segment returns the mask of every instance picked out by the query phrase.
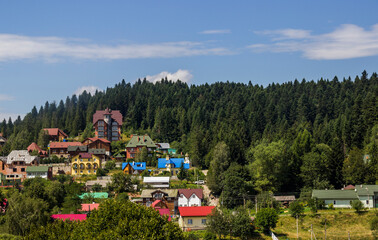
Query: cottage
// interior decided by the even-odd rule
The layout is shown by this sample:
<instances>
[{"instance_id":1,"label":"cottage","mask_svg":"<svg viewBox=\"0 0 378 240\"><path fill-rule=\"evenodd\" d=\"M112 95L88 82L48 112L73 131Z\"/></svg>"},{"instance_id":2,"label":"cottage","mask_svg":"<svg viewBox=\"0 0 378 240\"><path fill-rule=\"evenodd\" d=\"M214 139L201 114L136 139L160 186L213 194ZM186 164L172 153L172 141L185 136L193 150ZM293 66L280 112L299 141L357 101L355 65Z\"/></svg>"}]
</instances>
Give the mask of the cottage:
<instances>
[{"instance_id":1,"label":"cottage","mask_svg":"<svg viewBox=\"0 0 378 240\"><path fill-rule=\"evenodd\" d=\"M136 135L131 135L131 139L127 145L126 148L126 158L135 158L137 152L141 151L142 148L145 147L149 156L152 156L153 153L156 149L156 145L148 135L142 135L144 136Z\"/></svg>"},{"instance_id":2,"label":"cottage","mask_svg":"<svg viewBox=\"0 0 378 240\"><path fill-rule=\"evenodd\" d=\"M48 166L29 166L26 168L27 178L31 178L40 177L46 179L52 179L52 167Z\"/></svg>"},{"instance_id":3,"label":"cottage","mask_svg":"<svg viewBox=\"0 0 378 240\"><path fill-rule=\"evenodd\" d=\"M178 208L180 216L179 221L179 225L181 229L185 231L192 230L200 230L205 229L207 220L207 216L211 214L215 206L199 206L197 207L180 207Z\"/></svg>"},{"instance_id":4,"label":"cottage","mask_svg":"<svg viewBox=\"0 0 378 240\"><path fill-rule=\"evenodd\" d=\"M45 128L43 129L48 136L49 134L49 140L52 141L61 142L66 138L69 136L60 129L58 128Z\"/></svg>"},{"instance_id":5,"label":"cottage","mask_svg":"<svg viewBox=\"0 0 378 240\"><path fill-rule=\"evenodd\" d=\"M4 174L4 179L6 182L13 181L13 182L18 180L22 181L27 178L26 177L26 168L29 166L35 166L39 164L39 157L35 156L31 156L27 150L14 150L6 157L4 157L0 158L0 173Z\"/></svg>"},{"instance_id":6,"label":"cottage","mask_svg":"<svg viewBox=\"0 0 378 240\"><path fill-rule=\"evenodd\" d=\"M194 206L201 206L201 205L203 198L203 190L201 189L178 189L178 205L179 207Z\"/></svg>"},{"instance_id":7,"label":"cottage","mask_svg":"<svg viewBox=\"0 0 378 240\"><path fill-rule=\"evenodd\" d=\"M88 146L88 149L104 149L107 156L110 156L111 146L111 142L103 138L87 138L82 142L84 146L85 145Z\"/></svg>"},{"instance_id":8,"label":"cottage","mask_svg":"<svg viewBox=\"0 0 378 240\"><path fill-rule=\"evenodd\" d=\"M36 152L38 153L40 157L47 157L47 151L42 150L35 142L31 143L27 148L27 149L29 153Z\"/></svg>"},{"instance_id":9,"label":"cottage","mask_svg":"<svg viewBox=\"0 0 378 240\"><path fill-rule=\"evenodd\" d=\"M157 150L157 152L161 154L168 154L168 150L170 149L170 144L168 143L158 143L156 144Z\"/></svg>"},{"instance_id":10,"label":"cottage","mask_svg":"<svg viewBox=\"0 0 378 240\"><path fill-rule=\"evenodd\" d=\"M70 156L68 149L69 146L82 146L82 143L80 142L52 142L49 144L50 152L50 156L54 155L61 158L69 158Z\"/></svg>"},{"instance_id":11,"label":"cottage","mask_svg":"<svg viewBox=\"0 0 378 240\"><path fill-rule=\"evenodd\" d=\"M125 163L122 163L122 169L124 173L129 174L139 174L146 170L146 162L129 162Z\"/></svg>"},{"instance_id":12,"label":"cottage","mask_svg":"<svg viewBox=\"0 0 378 240\"><path fill-rule=\"evenodd\" d=\"M158 169L154 171L154 174L159 174L165 171L170 172L171 175L174 176L178 174L182 165L183 165L183 168L187 170L190 168L190 161L188 156L186 156L184 160L184 158L170 158L168 154L166 157L167 158L158 158Z\"/></svg>"},{"instance_id":13,"label":"cottage","mask_svg":"<svg viewBox=\"0 0 378 240\"><path fill-rule=\"evenodd\" d=\"M294 201L295 201L295 196L293 195L289 195L287 196L273 196L274 199L278 202L285 206L289 206L290 203Z\"/></svg>"},{"instance_id":14,"label":"cottage","mask_svg":"<svg viewBox=\"0 0 378 240\"><path fill-rule=\"evenodd\" d=\"M102 138L107 140L111 142L114 141L119 141L121 137L121 127L123 123L122 121L123 117L119 110L112 110L107 108L104 110L97 110L95 114L93 116L93 125L95 129L95 134L96 138Z\"/></svg>"},{"instance_id":15,"label":"cottage","mask_svg":"<svg viewBox=\"0 0 378 240\"><path fill-rule=\"evenodd\" d=\"M143 177L143 182L144 184L149 186L153 188L169 188L170 177Z\"/></svg>"},{"instance_id":16,"label":"cottage","mask_svg":"<svg viewBox=\"0 0 378 240\"><path fill-rule=\"evenodd\" d=\"M91 175L96 174L98 168L101 167L101 163L100 159L97 155L90 153L79 153L79 154L71 158L71 167L72 167L71 171L71 175L84 175L82 174Z\"/></svg>"},{"instance_id":17,"label":"cottage","mask_svg":"<svg viewBox=\"0 0 378 240\"><path fill-rule=\"evenodd\" d=\"M146 189L142 191L141 196L143 205L147 206L148 207L152 206L153 207L167 208L171 211L170 212L171 215L176 214L177 210L177 200L178 190L176 189Z\"/></svg>"}]
</instances>

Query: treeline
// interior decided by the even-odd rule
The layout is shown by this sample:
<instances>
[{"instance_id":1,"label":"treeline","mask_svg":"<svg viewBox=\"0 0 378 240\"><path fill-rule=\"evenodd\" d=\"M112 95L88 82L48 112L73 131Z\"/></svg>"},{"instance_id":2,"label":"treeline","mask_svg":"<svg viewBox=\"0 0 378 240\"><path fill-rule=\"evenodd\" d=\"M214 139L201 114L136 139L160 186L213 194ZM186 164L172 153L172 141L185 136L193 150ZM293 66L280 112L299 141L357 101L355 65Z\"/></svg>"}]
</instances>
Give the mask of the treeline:
<instances>
[{"instance_id":1,"label":"treeline","mask_svg":"<svg viewBox=\"0 0 378 240\"><path fill-rule=\"evenodd\" d=\"M0 123L0 130L10 140L3 149L3 155L13 149L24 149L33 141L37 141L40 130L45 127L57 127L62 129L72 137L89 130L93 114L96 110L108 108L120 110L124 117L123 130L131 133L148 133L157 142L169 142L180 151L189 152L193 165L208 169L213 158L215 146L223 141L229 150L230 160L242 166L253 164L261 144L268 148L271 144L278 144L282 151L279 155L285 157L284 161L288 169L282 170L289 182L296 182L288 186L280 181L274 187L276 191L287 190L298 190L304 186L305 178L302 168L311 167L305 160L304 155L311 152L313 158L327 154L331 155L335 165L325 167L331 171L328 178L331 185L338 187L347 182L342 173L343 163L349 152L353 149L361 154L368 154L376 137L378 109L378 82L376 72L369 77L365 70L361 76L356 76L353 81L351 78L313 81L299 80L281 84L271 84L266 87L258 85L228 82L199 85L189 85L180 81L174 82L163 79L155 84L144 80L139 80L133 84L123 81L112 88L107 88L105 92L97 92L92 96L85 92L79 96L74 95L57 104L48 102L37 110L36 106L22 119Z\"/></svg>"}]
</instances>

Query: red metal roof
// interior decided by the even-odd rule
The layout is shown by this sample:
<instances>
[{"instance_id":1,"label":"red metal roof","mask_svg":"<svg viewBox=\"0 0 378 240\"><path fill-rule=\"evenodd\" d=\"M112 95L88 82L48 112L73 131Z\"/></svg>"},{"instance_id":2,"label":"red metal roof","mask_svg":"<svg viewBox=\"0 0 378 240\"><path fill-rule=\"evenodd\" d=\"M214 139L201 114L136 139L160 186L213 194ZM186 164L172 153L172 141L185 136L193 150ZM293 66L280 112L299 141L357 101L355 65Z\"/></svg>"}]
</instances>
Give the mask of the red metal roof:
<instances>
[{"instance_id":1,"label":"red metal roof","mask_svg":"<svg viewBox=\"0 0 378 240\"><path fill-rule=\"evenodd\" d=\"M91 153L87 153L83 152L85 153L79 153L79 158L89 159L92 158L92 154Z\"/></svg>"},{"instance_id":2,"label":"red metal roof","mask_svg":"<svg viewBox=\"0 0 378 240\"><path fill-rule=\"evenodd\" d=\"M183 194L186 198L190 198L194 193L199 199L203 199L203 190L201 189L178 189L178 191L179 195Z\"/></svg>"},{"instance_id":3,"label":"red metal roof","mask_svg":"<svg viewBox=\"0 0 378 240\"><path fill-rule=\"evenodd\" d=\"M47 154L47 152L43 150L34 142L30 144L27 149L29 153L30 152L35 151L35 149L38 153Z\"/></svg>"},{"instance_id":4,"label":"red metal roof","mask_svg":"<svg viewBox=\"0 0 378 240\"><path fill-rule=\"evenodd\" d=\"M180 214L183 217L187 217L194 216L192 217L199 216L208 216L212 211L215 207L216 206L197 206L193 207L178 207Z\"/></svg>"},{"instance_id":5,"label":"red metal roof","mask_svg":"<svg viewBox=\"0 0 378 240\"><path fill-rule=\"evenodd\" d=\"M48 132L48 135L53 136L58 136L58 133L61 133L64 137L68 137L68 135L58 128L45 128L44 130Z\"/></svg>"},{"instance_id":6,"label":"red metal roof","mask_svg":"<svg viewBox=\"0 0 378 240\"><path fill-rule=\"evenodd\" d=\"M87 212L91 211L95 209L98 209L99 205L100 204L81 204L82 207L80 211L84 211Z\"/></svg>"},{"instance_id":7,"label":"red metal roof","mask_svg":"<svg viewBox=\"0 0 378 240\"><path fill-rule=\"evenodd\" d=\"M170 210L168 209L156 209L158 210L160 215L162 216L167 215L168 217L168 221L171 221Z\"/></svg>"},{"instance_id":8,"label":"red metal roof","mask_svg":"<svg viewBox=\"0 0 378 240\"><path fill-rule=\"evenodd\" d=\"M112 119L113 119L120 125L122 125L122 121L123 117L119 110L109 110L108 108L104 110L97 110L95 114L93 116L93 125L95 125L98 120L103 120L105 114L110 114Z\"/></svg>"},{"instance_id":9,"label":"red metal roof","mask_svg":"<svg viewBox=\"0 0 378 240\"><path fill-rule=\"evenodd\" d=\"M155 206L162 200L155 200L152 204L151 206L154 208L155 208Z\"/></svg>"},{"instance_id":10,"label":"red metal roof","mask_svg":"<svg viewBox=\"0 0 378 240\"><path fill-rule=\"evenodd\" d=\"M52 217L50 218L64 220L77 221L81 221L86 220L87 215L85 214L55 214L50 216Z\"/></svg>"},{"instance_id":11,"label":"red metal roof","mask_svg":"<svg viewBox=\"0 0 378 240\"><path fill-rule=\"evenodd\" d=\"M98 138L94 137L96 138L88 138L85 140L83 141L86 141L88 139L92 141L93 142L97 141L98 140L105 143L112 143L106 139L102 138Z\"/></svg>"},{"instance_id":12,"label":"red metal roof","mask_svg":"<svg viewBox=\"0 0 378 240\"><path fill-rule=\"evenodd\" d=\"M51 142L50 144L50 148L68 148L68 146L80 146L84 145L80 142Z\"/></svg>"}]
</instances>

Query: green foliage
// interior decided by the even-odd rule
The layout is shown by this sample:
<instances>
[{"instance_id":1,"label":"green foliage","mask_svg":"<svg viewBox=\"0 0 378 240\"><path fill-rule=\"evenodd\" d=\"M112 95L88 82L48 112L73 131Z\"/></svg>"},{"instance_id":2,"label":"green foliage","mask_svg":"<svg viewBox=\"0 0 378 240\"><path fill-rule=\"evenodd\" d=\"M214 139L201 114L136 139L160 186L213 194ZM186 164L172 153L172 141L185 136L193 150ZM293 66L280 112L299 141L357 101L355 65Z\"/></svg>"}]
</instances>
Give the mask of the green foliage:
<instances>
[{"instance_id":1,"label":"green foliage","mask_svg":"<svg viewBox=\"0 0 378 240\"><path fill-rule=\"evenodd\" d=\"M324 209L325 205L325 204L324 200L320 200L316 198L312 198L307 201L312 213L316 214L319 209Z\"/></svg>"},{"instance_id":2,"label":"green foliage","mask_svg":"<svg viewBox=\"0 0 378 240\"><path fill-rule=\"evenodd\" d=\"M280 203L276 201L273 197L273 194L269 192L261 192L263 193L259 193L256 197L257 199L257 205L259 209L266 208L273 208L277 210L279 210L280 206Z\"/></svg>"},{"instance_id":3,"label":"green foliage","mask_svg":"<svg viewBox=\"0 0 378 240\"><path fill-rule=\"evenodd\" d=\"M97 192L101 192L102 190L102 186L99 184L97 183L92 186L92 191Z\"/></svg>"},{"instance_id":4,"label":"green foliage","mask_svg":"<svg viewBox=\"0 0 378 240\"><path fill-rule=\"evenodd\" d=\"M37 229L35 229L28 235L26 239L186 239L177 224L170 222L165 218L162 218L159 213L152 208L148 208L144 206L133 203L129 201L107 200L101 204L99 209L93 211L86 221L78 222L69 222L55 221Z\"/></svg>"},{"instance_id":5,"label":"green foliage","mask_svg":"<svg viewBox=\"0 0 378 240\"><path fill-rule=\"evenodd\" d=\"M358 184L363 183L365 175L365 165L363 159L363 155L361 150L357 148L353 148L349 153L349 156L345 159L342 171L345 179L346 184Z\"/></svg>"},{"instance_id":6,"label":"green foliage","mask_svg":"<svg viewBox=\"0 0 378 240\"><path fill-rule=\"evenodd\" d=\"M263 208L257 212L255 222L256 226L260 227L262 230L266 232L270 230L275 228L278 221L278 215L275 209L269 208Z\"/></svg>"},{"instance_id":7,"label":"green foliage","mask_svg":"<svg viewBox=\"0 0 378 240\"><path fill-rule=\"evenodd\" d=\"M98 168L96 172L96 175L97 177L106 176L109 171L108 169L104 168Z\"/></svg>"},{"instance_id":8,"label":"green foliage","mask_svg":"<svg viewBox=\"0 0 378 240\"><path fill-rule=\"evenodd\" d=\"M304 212L304 207L302 202L298 201L296 201L292 202L289 206L289 211L292 217L294 218L298 218L302 216Z\"/></svg>"},{"instance_id":9,"label":"green foliage","mask_svg":"<svg viewBox=\"0 0 378 240\"><path fill-rule=\"evenodd\" d=\"M38 138L37 145L42 148L46 149L46 148L49 143L49 136L46 130L41 129L39 133Z\"/></svg>"},{"instance_id":10,"label":"green foliage","mask_svg":"<svg viewBox=\"0 0 378 240\"><path fill-rule=\"evenodd\" d=\"M115 192L116 194L118 193L129 192L133 192L135 191L133 185L137 183L136 182L132 180L130 176L122 172L123 173L117 173L112 175L112 182L109 187L109 190L111 190Z\"/></svg>"},{"instance_id":11,"label":"green foliage","mask_svg":"<svg viewBox=\"0 0 378 240\"><path fill-rule=\"evenodd\" d=\"M188 170L184 169L184 164L181 164L181 165L178 175L177 173L177 177L181 180L183 180L187 178L188 174Z\"/></svg>"},{"instance_id":12,"label":"green foliage","mask_svg":"<svg viewBox=\"0 0 378 240\"><path fill-rule=\"evenodd\" d=\"M378 212L375 212L375 215L370 222L370 228L373 232L378 234Z\"/></svg>"},{"instance_id":13,"label":"green foliage","mask_svg":"<svg viewBox=\"0 0 378 240\"><path fill-rule=\"evenodd\" d=\"M351 202L351 206L355 211L357 213L361 213L362 210L364 210L364 206L362 202L359 200L354 200Z\"/></svg>"},{"instance_id":14,"label":"green foliage","mask_svg":"<svg viewBox=\"0 0 378 240\"><path fill-rule=\"evenodd\" d=\"M148 158L148 152L146 147L144 147L139 151L137 152L135 157L134 160L136 162L147 162Z\"/></svg>"},{"instance_id":15,"label":"green foliage","mask_svg":"<svg viewBox=\"0 0 378 240\"><path fill-rule=\"evenodd\" d=\"M207 184L210 190L216 194L219 194L222 190L222 182L224 178L223 174L228 167L231 160L230 152L229 147L223 142L219 142L215 147L213 151L213 159L211 160L209 170L207 176Z\"/></svg>"},{"instance_id":16,"label":"green foliage","mask_svg":"<svg viewBox=\"0 0 378 240\"><path fill-rule=\"evenodd\" d=\"M115 161L114 160L110 160L106 162L105 165L105 169L110 170L111 170L115 169L116 165Z\"/></svg>"}]
</instances>

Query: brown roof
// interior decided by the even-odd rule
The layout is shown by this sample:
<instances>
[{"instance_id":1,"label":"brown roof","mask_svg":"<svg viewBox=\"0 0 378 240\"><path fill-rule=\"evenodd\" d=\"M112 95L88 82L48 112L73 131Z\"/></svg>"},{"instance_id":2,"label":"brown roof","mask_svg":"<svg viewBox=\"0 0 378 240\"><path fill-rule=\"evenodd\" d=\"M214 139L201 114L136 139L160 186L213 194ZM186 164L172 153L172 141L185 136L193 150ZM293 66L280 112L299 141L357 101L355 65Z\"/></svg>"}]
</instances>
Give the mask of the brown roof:
<instances>
[{"instance_id":1,"label":"brown roof","mask_svg":"<svg viewBox=\"0 0 378 240\"><path fill-rule=\"evenodd\" d=\"M97 110L95 114L93 116L93 125L95 125L98 120L103 120L105 114L110 114L112 119L113 119L120 125L122 125L122 121L123 117L119 110L111 110L107 108L104 110Z\"/></svg>"},{"instance_id":2,"label":"brown roof","mask_svg":"<svg viewBox=\"0 0 378 240\"><path fill-rule=\"evenodd\" d=\"M30 152L35 151L35 150L39 152L37 153L47 154L47 152L43 150L34 142L33 143L29 145L27 149L29 153Z\"/></svg>"},{"instance_id":3,"label":"brown roof","mask_svg":"<svg viewBox=\"0 0 378 240\"><path fill-rule=\"evenodd\" d=\"M291 196L273 196L273 198L277 201L295 201L295 196L293 195L289 195Z\"/></svg>"},{"instance_id":4,"label":"brown roof","mask_svg":"<svg viewBox=\"0 0 378 240\"><path fill-rule=\"evenodd\" d=\"M112 143L106 139L102 138L98 138L94 137L96 138L88 138L83 141L84 142L89 139L90 140L93 142L98 141L100 141L106 143Z\"/></svg>"},{"instance_id":5,"label":"brown roof","mask_svg":"<svg viewBox=\"0 0 378 240\"><path fill-rule=\"evenodd\" d=\"M178 191L179 195L183 194L186 198L189 198L193 195L191 194L195 194L198 198L203 199L203 190L201 189L178 189Z\"/></svg>"},{"instance_id":6,"label":"brown roof","mask_svg":"<svg viewBox=\"0 0 378 240\"><path fill-rule=\"evenodd\" d=\"M91 153L79 153L79 156L80 158L89 159L93 156L92 155Z\"/></svg>"},{"instance_id":7,"label":"brown roof","mask_svg":"<svg viewBox=\"0 0 378 240\"><path fill-rule=\"evenodd\" d=\"M50 148L68 148L68 146L82 146L82 143L80 142L51 142L50 144Z\"/></svg>"},{"instance_id":8,"label":"brown roof","mask_svg":"<svg viewBox=\"0 0 378 240\"><path fill-rule=\"evenodd\" d=\"M48 135L53 136L58 136L58 132L59 133L65 137L68 137L68 135L58 128L45 128L44 130L48 132Z\"/></svg>"}]
</instances>

